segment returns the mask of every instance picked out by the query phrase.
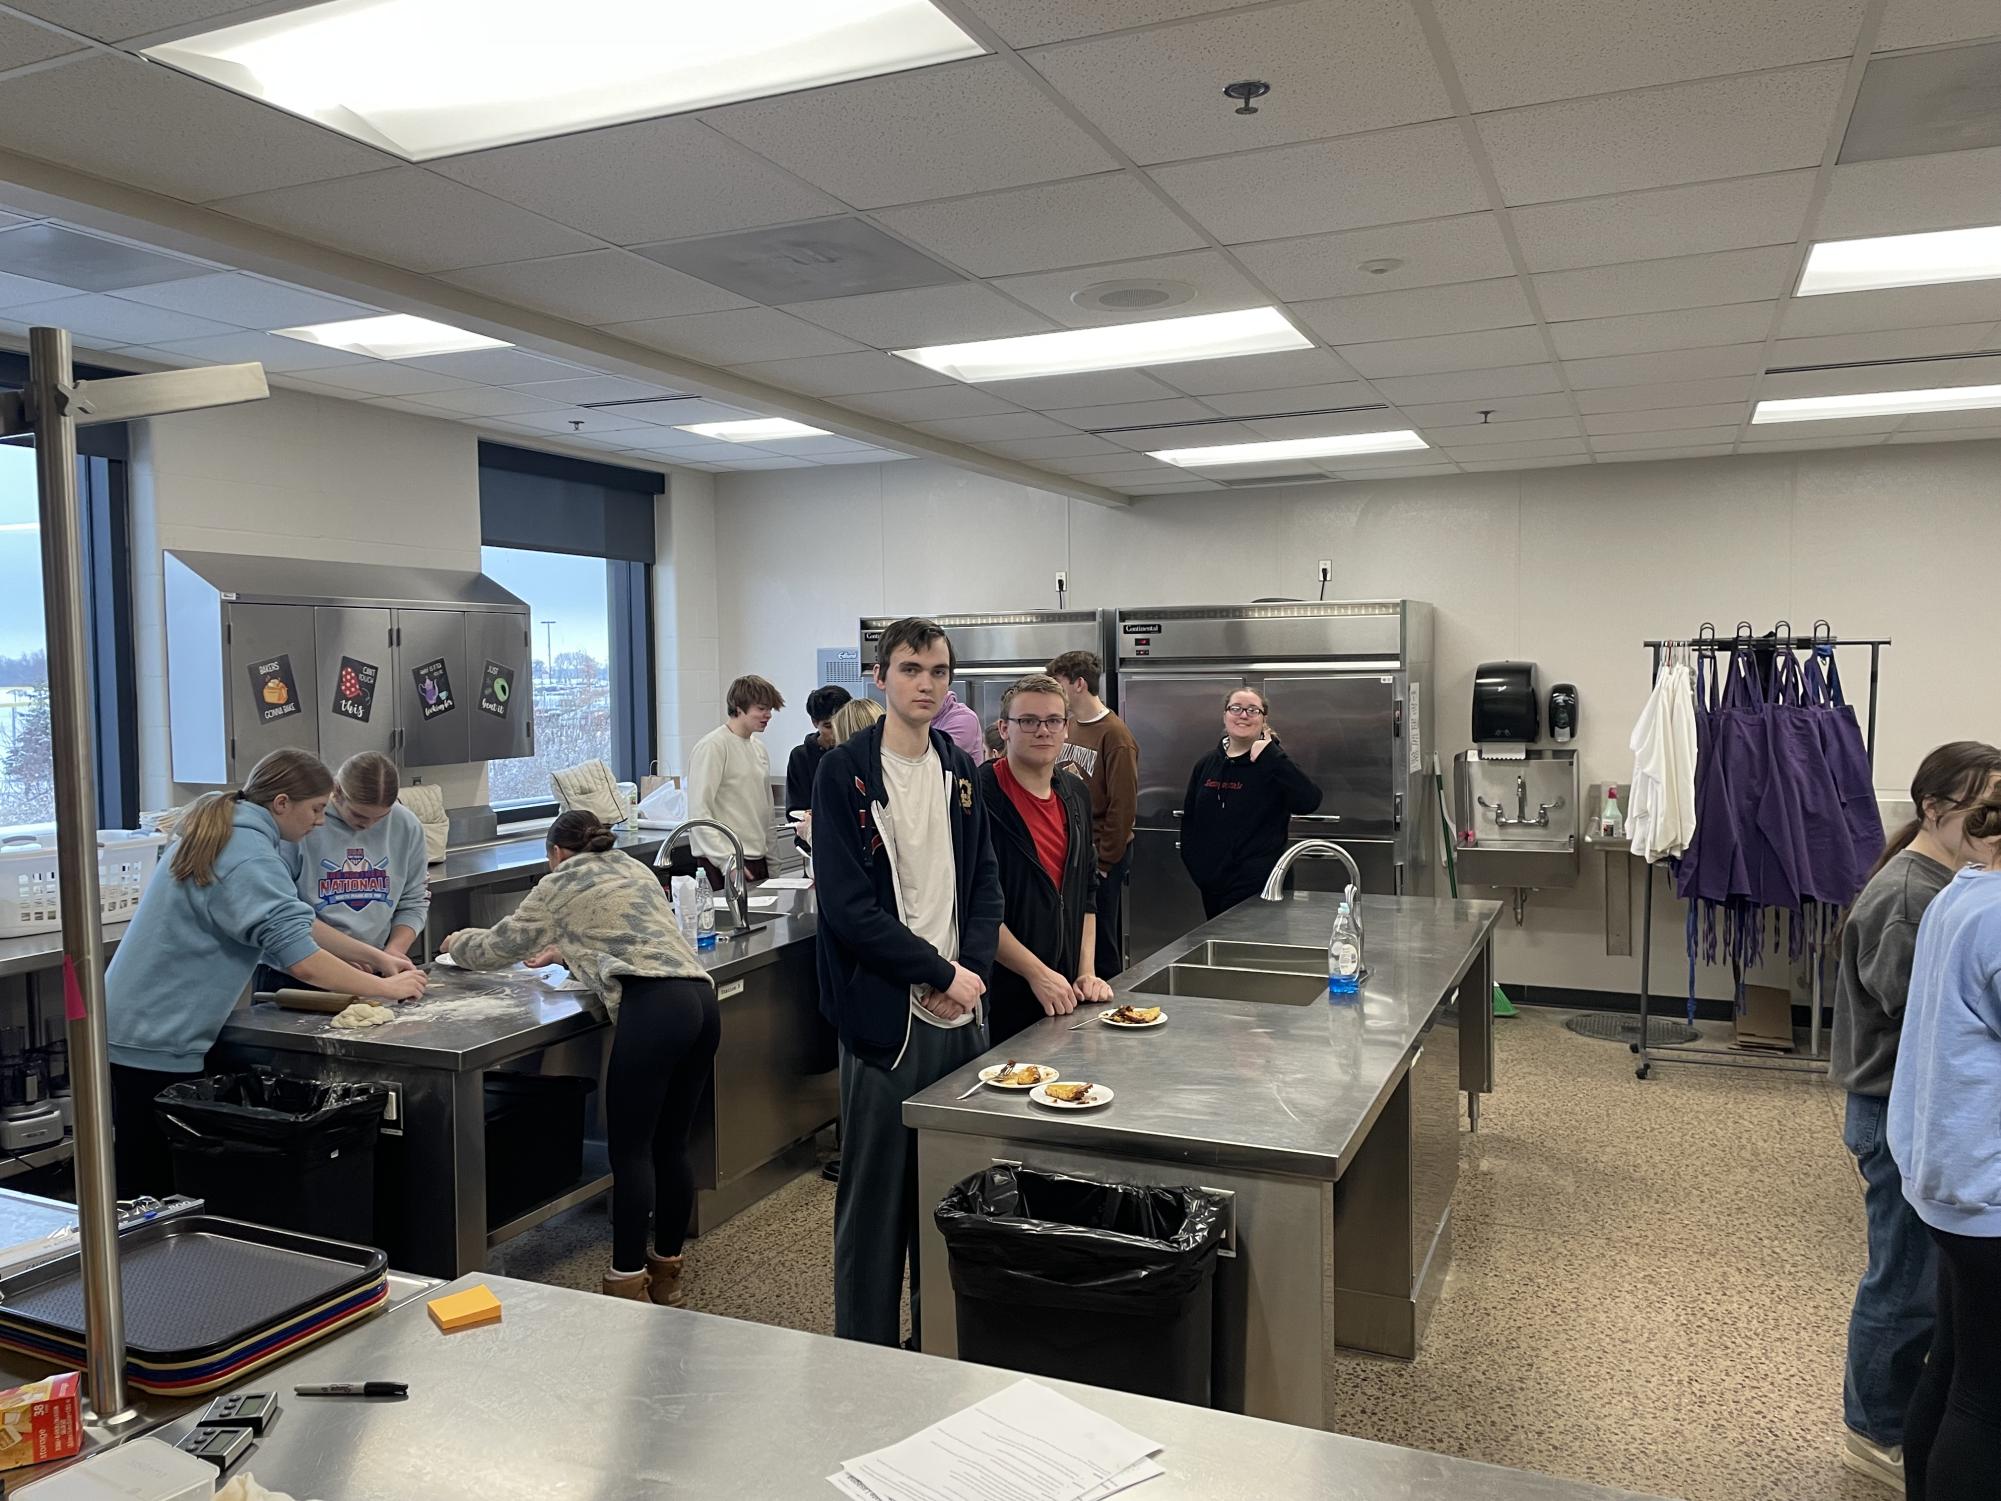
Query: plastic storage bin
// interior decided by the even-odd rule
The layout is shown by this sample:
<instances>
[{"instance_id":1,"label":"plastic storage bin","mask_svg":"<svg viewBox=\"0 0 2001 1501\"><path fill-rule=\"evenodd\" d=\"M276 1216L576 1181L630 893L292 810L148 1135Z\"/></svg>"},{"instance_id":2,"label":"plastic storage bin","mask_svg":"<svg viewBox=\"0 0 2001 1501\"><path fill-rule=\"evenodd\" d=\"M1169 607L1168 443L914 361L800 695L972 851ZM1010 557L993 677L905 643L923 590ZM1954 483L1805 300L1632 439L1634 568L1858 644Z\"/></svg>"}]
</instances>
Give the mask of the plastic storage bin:
<instances>
[{"instance_id":1,"label":"plastic storage bin","mask_svg":"<svg viewBox=\"0 0 2001 1501\"><path fill-rule=\"evenodd\" d=\"M487 1229L493 1230L574 1187L582 1177L588 1101L597 1081L585 1077L490 1073L484 1079L486 1146Z\"/></svg>"},{"instance_id":2,"label":"plastic storage bin","mask_svg":"<svg viewBox=\"0 0 2001 1501\"><path fill-rule=\"evenodd\" d=\"M57 834L53 825L20 830L0 839L0 938L58 930L62 922L58 886ZM97 832L101 915L104 922L126 922L134 915L169 835L119 830Z\"/></svg>"},{"instance_id":3,"label":"plastic storage bin","mask_svg":"<svg viewBox=\"0 0 2001 1501\"><path fill-rule=\"evenodd\" d=\"M959 1359L1205 1406L1211 1399L1214 1270L1227 1222L1223 1201L1199 1189L1109 1183L997 1165L961 1181L936 1208L934 1218L946 1242L956 1310Z\"/></svg>"},{"instance_id":4,"label":"plastic storage bin","mask_svg":"<svg viewBox=\"0 0 2001 1501\"><path fill-rule=\"evenodd\" d=\"M175 1192L204 1199L210 1213L303 1233L361 1244L371 1243L375 1232L375 1149L389 1090L377 1083L323 1081L261 1072L212 1076L170 1085L155 1097L155 1110L172 1150Z\"/></svg>"}]
</instances>

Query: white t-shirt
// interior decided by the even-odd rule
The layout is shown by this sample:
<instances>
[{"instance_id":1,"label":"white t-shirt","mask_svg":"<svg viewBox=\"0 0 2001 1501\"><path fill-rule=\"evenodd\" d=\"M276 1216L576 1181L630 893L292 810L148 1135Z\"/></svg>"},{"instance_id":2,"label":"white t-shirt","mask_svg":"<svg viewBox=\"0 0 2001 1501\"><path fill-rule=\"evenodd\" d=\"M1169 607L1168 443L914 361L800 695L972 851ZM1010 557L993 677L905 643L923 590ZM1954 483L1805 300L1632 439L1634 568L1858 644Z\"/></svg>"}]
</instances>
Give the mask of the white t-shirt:
<instances>
[{"instance_id":1,"label":"white t-shirt","mask_svg":"<svg viewBox=\"0 0 2001 1501\"><path fill-rule=\"evenodd\" d=\"M890 815L881 830L892 852L901 921L917 936L954 963L958 955L957 884L949 805L944 784L944 769L935 749L928 746L922 758L906 758L883 748L882 761ZM918 1002L923 987L912 987L912 1013L929 1024L947 1029L962 1026L975 1019L972 1012L947 1022Z\"/></svg>"},{"instance_id":2,"label":"white t-shirt","mask_svg":"<svg viewBox=\"0 0 2001 1501\"><path fill-rule=\"evenodd\" d=\"M714 819L732 830L742 842L746 859L767 855L773 809L768 753L759 735L737 736L726 723L700 738L689 755L689 817ZM694 829L689 834L695 854L721 865L732 853L728 841L710 829Z\"/></svg>"}]
</instances>

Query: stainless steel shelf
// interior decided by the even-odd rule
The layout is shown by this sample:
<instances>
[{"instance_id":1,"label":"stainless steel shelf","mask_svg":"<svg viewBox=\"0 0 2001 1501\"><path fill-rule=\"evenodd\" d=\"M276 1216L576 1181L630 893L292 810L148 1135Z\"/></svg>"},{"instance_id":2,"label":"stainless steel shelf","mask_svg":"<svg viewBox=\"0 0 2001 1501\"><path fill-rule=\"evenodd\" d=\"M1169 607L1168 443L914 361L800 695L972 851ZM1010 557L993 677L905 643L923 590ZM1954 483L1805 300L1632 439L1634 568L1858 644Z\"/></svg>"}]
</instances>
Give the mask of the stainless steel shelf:
<instances>
[{"instance_id":1,"label":"stainless steel shelf","mask_svg":"<svg viewBox=\"0 0 2001 1501\"><path fill-rule=\"evenodd\" d=\"M606 1144L587 1140L584 1145L584 1167L581 1177L570 1189L489 1232L486 1240L489 1248L497 1247L535 1228L549 1220L610 1190L613 1183Z\"/></svg>"}]
</instances>

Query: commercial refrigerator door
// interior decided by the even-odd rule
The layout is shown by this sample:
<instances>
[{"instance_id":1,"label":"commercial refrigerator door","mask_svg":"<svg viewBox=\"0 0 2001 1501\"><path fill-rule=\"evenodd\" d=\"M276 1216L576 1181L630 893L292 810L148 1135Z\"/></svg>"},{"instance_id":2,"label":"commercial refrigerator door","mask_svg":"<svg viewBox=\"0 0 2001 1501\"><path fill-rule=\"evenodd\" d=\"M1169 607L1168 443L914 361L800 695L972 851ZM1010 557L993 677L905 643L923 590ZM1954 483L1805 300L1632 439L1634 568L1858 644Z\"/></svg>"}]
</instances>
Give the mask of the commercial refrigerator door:
<instances>
[{"instance_id":1,"label":"commercial refrigerator door","mask_svg":"<svg viewBox=\"0 0 2001 1501\"><path fill-rule=\"evenodd\" d=\"M1246 685L1243 673L1157 675L1134 672L1121 678L1122 715L1139 746L1139 786L1136 823L1138 827L1172 829L1178 826L1177 818L1194 766L1221 742L1223 707L1232 692ZM1136 876L1134 900L1140 902ZM1136 928L1134 940L1136 952L1140 941Z\"/></svg>"},{"instance_id":2,"label":"commercial refrigerator door","mask_svg":"<svg viewBox=\"0 0 2001 1501\"><path fill-rule=\"evenodd\" d=\"M1295 818L1292 828L1294 838L1391 839L1399 819L1396 794L1404 785L1398 754L1403 743L1399 737L1397 679L1387 675L1266 677L1261 686L1271 702L1270 725L1292 759L1322 788L1323 800L1315 815Z\"/></svg>"},{"instance_id":3,"label":"commercial refrigerator door","mask_svg":"<svg viewBox=\"0 0 2001 1501\"><path fill-rule=\"evenodd\" d=\"M400 759L405 766L436 766L462 764L469 760L470 720L479 685L467 673L465 614L456 610L405 609L394 612L397 637L394 692L400 736Z\"/></svg>"},{"instance_id":4,"label":"commercial refrigerator door","mask_svg":"<svg viewBox=\"0 0 2001 1501\"><path fill-rule=\"evenodd\" d=\"M1127 906L1130 958L1135 964L1176 938L1202 924L1205 920L1200 895L1180 859L1178 830L1141 828L1135 831L1131 884Z\"/></svg>"},{"instance_id":5,"label":"commercial refrigerator door","mask_svg":"<svg viewBox=\"0 0 2001 1501\"><path fill-rule=\"evenodd\" d=\"M229 708L229 779L240 784L261 757L284 746L320 752L319 719L313 708L318 700L314 610L308 606L230 603L225 610L227 693Z\"/></svg>"},{"instance_id":6,"label":"commercial refrigerator door","mask_svg":"<svg viewBox=\"0 0 2001 1501\"><path fill-rule=\"evenodd\" d=\"M469 717L470 757L473 761L524 757L533 754L532 656L527 614L511 612L467 611L465 617L467 679L464 708ZM609 680L602 686L609 702Z\"/></svg>"},{"instance_id":7,"label":"commercial refrigerator door","mask_svg":"<svg viewBox=\"0 0 2001 1501\"><path fill-rule=\"evenodd\" d=\"M334 769L349 756L363 752L394 753L397 701L389 676L391 669L392 612L387 608L320 607L315 610L318 677L323 690L313 702L317 710L322 760Z\"/></svg>"}]
</instances>

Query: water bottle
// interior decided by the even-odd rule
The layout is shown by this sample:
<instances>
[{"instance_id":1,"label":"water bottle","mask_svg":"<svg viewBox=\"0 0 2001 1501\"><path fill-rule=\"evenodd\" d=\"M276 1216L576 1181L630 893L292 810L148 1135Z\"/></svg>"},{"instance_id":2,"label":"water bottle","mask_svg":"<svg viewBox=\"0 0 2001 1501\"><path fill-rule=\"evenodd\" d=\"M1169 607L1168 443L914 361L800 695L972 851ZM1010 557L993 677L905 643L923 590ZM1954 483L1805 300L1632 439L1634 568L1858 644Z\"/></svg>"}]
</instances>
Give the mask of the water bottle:
<instances>
[{"instance_id":1,"label":"water bottle","mask_svg":"<svg viewBox=\"0 0 2001 1501\"><path fill-rule=\"evenodd\" d=\"M697 945L699 937L699 921L696 904L697 900L695 878L688 876L674 876L671 880L670 898L678 927L683 937L692 949Z\"/></svg>"},{"instance_id":2,"label":"water bottle","mask_svg":"<svg viewBox=\"0 0 2001 1501\"><path fill-rule=\"evenodd\" d=\"M1358 994L1363 960L1363 940L1351 897L1343 896L1339 904L1328 944L1328 990L1334 998Z\"/></svg>"},{"instance_id":3,"label":"water bottle","mask_svg":"<svg viewBox=\"0 0 2001 1501\"><path fill-rule=\"evenodd\" d=\"M710 950L716 945L714 894L706 869L700 869L696 877L695 904L696 909L697 935L696 945L699 950Z\"/></svg>"}]
</instances>

